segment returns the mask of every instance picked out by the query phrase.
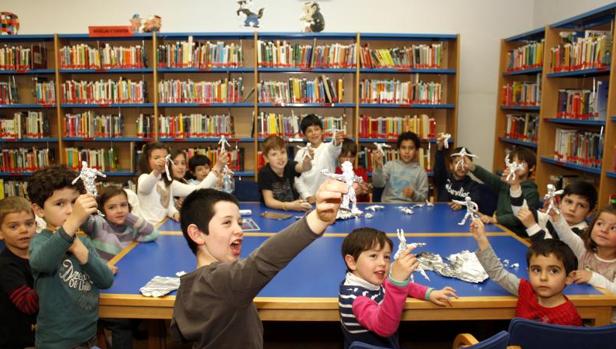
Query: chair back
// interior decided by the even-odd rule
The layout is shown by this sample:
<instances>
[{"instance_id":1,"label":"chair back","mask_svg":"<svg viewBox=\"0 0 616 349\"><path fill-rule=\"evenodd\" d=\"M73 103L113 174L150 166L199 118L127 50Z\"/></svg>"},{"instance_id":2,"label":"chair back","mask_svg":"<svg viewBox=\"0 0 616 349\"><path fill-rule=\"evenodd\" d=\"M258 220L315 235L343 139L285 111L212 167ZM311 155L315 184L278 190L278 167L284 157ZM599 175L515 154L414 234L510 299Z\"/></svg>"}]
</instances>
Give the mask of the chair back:
<instances>
[{"instance_id":1,"label":"chair back","mask_svg":"<svg viewBox=\"0 0 616 349\"><path fill-rule=\"evenodd\" d=\"M505 331L500 331L500 332L487 339L483 341L479 342L472 335L467 333L459 334L455 339L452 348L455 349L463 348L466 349L506 349L508 344L509 338L509 333Z\"/></svg>"},{"instance_id":2,"label":"chair back","mask_svg":"<svg viewBox=\"0 0 616 349\"><path fill-rule=\"evenodd\" d=\"M349 349L390 349L390 348L373 345L358 341L353 341L349 347Z\"/></svg>"},{"instance_id":3,"label":"chair back","mask_svg":"<svg viewBox=\"0 0 616 349\"><path fill-rule=\"evenodd\" d=\"M543 323L520 318L513 318L509 326L509 332L510 336L509 341L509 346L519 346L525 349L578 348L616 348L616 324L599 327L586 327L566 326Z\"/></svg>"}]
</instances>

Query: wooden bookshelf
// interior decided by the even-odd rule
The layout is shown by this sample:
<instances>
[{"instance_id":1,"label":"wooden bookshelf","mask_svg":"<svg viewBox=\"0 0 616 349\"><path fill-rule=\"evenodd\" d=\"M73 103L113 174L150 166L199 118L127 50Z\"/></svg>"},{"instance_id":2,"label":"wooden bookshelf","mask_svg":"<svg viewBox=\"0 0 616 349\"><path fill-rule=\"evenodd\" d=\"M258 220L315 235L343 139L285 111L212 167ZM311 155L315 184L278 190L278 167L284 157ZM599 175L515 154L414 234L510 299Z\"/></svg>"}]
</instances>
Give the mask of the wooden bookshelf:
<instances>
[{"instance_id":1,"label":"wooden bookshelf","mask_svg":"<svg viewBox=\"0 0 616 349\"><path fill-rule=\"evenodd\" d=\"M542 68L534 72L542 71L541 86L541 103L539 109L538 141L536 145L537 157L536 181L541 195L545 193L547 184L552 182L557 175L576 175L595 184L599 194L599 207L608 204L610 194L616 193L616 117L616 73L610 68L616 66L614 31L614 12L616 4L611 4L527 33L503 40L501 51L501 76L499 80L499 90L504 79L524 72L503 73L503 65L506 59L506 52L510 47L512 41L525 40L543 33L545 42ZM573 32L584 33L585 30L593 30L612 31L611 61L608 66L594 67L581 67L580 69L558 70L552 66L551 49L563 41L560 32ZM609 83L606 119L585 119L565 118L557 116L559 93L561 89L591 89L594 81ZM603 134L603 148L600 166L592 166L571 162L565 162L554 158L556 129L577 130ZM514 143L502 134L504 128L501 105L497 102L497 110L494 165L495 169L500 169L504 156L505 143ZM501 97L499 92L499 102Z\"/></svg>"}]
</instances>

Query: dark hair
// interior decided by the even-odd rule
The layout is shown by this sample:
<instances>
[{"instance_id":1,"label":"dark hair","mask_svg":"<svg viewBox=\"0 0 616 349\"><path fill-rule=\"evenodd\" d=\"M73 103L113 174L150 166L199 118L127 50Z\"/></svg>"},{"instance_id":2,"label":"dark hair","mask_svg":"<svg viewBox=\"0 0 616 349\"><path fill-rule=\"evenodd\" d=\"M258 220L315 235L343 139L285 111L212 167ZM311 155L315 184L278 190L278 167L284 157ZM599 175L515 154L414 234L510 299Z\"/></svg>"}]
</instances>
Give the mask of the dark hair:
<instances>
[{"instance_id":1,"label":"dark hair","mask_svg":"<svg viewBox=\"0 0 616 349\"><path fill-rule=\"evenodd\" d=\"M345 156L350 152L352 157L355 157L357 153L357 144L352 140L348 138L344 138L342 145L342 149L341 150L340 155Z\"/></svg>"},{"instance_id":2,"label":"dark hair","mask_svg":"<svg viewBox=\"0 0 616 349\"><path fill-rule=\"evenodd\" d=\"M560 261L563 263L567 276L572 271L577 270L578 266L578 260L574 253L567 244L560 240L552 239L544 239L540 240L534 241L528 249L526 256L527 265L530 266L530 261L531 257L542 255L548 257L551 253Z\"/></svg>"},{"instance_id":3,"label":"dark hair","mask_svg":"<svg viewBox=\"0 0 616 349\"><path fill-rule=\"evenodd\" d=\"M190 224L194 224L203 232L207 235L209 234L208 226L210 221L215 214L214 206L217 202L226 201L236 204L239 208L239 202L234 196L228 193L212 189L200 189L192 192L185 198L180 211L180 219L181 229L191 251L196 254L197 250L197 246L193 240L188 235L187 229Z\"/></svg>"},{"instance_id":4,"label":"dark hair","mask_svg":"<svg viewBox=\"0 0 616 349\"><path fill-rule=\"evenodd\" d=\"M536 164L536 155L533 151L523 147L517 147L510 152L510 159L512 162L515 157L521 162L526 162L528 169L529 175L533 171Z\"/></svg>"},{"instance_id":5,"label":"dark hair","mask_svg":"<svg viewBox=\"0 0 616 349\"><path fill-rule=\"evenodd\" d=\"M209 158L205 155L201 154L195 154L190 159L188 163L189 167L189 170L194 173L194 170L195 172L197 166L204 166L206 165L211 167L211 162Z\"/></svg>"},{"instance_id":6,"label":"dark hair","mask_svg":"<svg viewBox=\"0 0 616 349\"><path fill-rule=\"evenodd\" d=\"M341 251L343 259L344 259L346 255L351 255L356 260L358 259L361 253L375 246L379 248L379 249L383 247L387 244L393 249L393 242L384 232L373 228L366 228L359 228L355 229L345 237L342 243Z\"/></svg>"},{"instance_id":7,"label":"dark hair","mask_svg":"<svg viewBox=\"0 0 616 349\"><path fill-rule=\"evenodd\" d=\"M582 235L586 249L590 251L597 252L597 244L592 239L591 234L594 226L602 213L606 213L611 214L616 216L616 206L609 205L598 211L590 225L586 229Z\"/></svg>"},{"instance_id":8,"label":"dark hair","mask_svg":"<svg viewBox=\"0 0 616 349\"><path fill-rule=\"evenodd\" d=\"M397 148L399 149L403 141L409 140L413 141L414 144L416 149L419 150L420 148L420 140L418 136L413 132L408 131L402 133L398 136L397 143Z\"/></svg>"},{"instance_id":9,"label":"dark hair","mask_svg":"<svg viewBox=\"0 0 616 349\"><path fill-rule=\"evenodd\" d=\"M569 195L577 195L587 200L589 204L589 211L591 211L595 208L597 201L597 190L593 184L583 180L576 180L567 185L564 189L562 198Z\"/></svg>"},{"instance_id":10,"label":"dark hair","mask_svg":"<svg viewBox=\"0 0 616 349\"><path fill-rule=\"evenodd\" d=\"M104 211L104 206L107 201L114 197L118 195L122 195L128 200L128 196L122 187L115 185L108 185L98 192L97 202L99 210ZM131 210L130 203L129 205L129 210Z\"/></svg>"},{"instance_id":11,"label":"dark hair","mask_svg":"<svg viewBox=\"0 0 616 349\"><path fill-rule=\"evenodd\" d=\"M79 175L62 165L56 165L34 172L28 181L27 190L28 196L31 202L43 208L46 200L51 197L56 190L60 190L66 188L71 188L76 189L80 194L85 192L83 184L81 180L79 180L74 184L71 182Z\"/></svg>"},{"instance_id":12,"label":"dark hair","mask_svg":"<svg viewBox=\"0 0 616 349\"><path fill-rule=\"evenodd\" d=\"M286 143L285 142L282 138L276 135L270 135L264 140L263 144L263 148L262 152L263 156L267 156L270 150L285 150Z\"/></svg>"},{"instance_id":13,"label":"dark hair","mask_svg":"<svg viewBox=\"0 0 616 349\"><path fill-rule=\"evenodd\" d=\"M142 153L139 159L139 170L141 174L149 174L152 170L149 165L149 161L152 151L159 149L163 149L170 153L169 148L165 144L158 142L153 142L144 144L142 149ZM163 174L162 178L167 186L172 182L167 179L166 175Z\"/></svg>"},{"instance_id":14,"label":"dark hair","mask_svg":"<svg viewBox=\"0 0 616 349\"><path fill-rule=\"evenodd\" d=\"M319 117L314 114L308 114L302 119L300 124L300 128L303 134L305 134L308 127L313 126L318 126L322 129L323 129L323 125L322 121Z\"/></svg>"}]
</instances>

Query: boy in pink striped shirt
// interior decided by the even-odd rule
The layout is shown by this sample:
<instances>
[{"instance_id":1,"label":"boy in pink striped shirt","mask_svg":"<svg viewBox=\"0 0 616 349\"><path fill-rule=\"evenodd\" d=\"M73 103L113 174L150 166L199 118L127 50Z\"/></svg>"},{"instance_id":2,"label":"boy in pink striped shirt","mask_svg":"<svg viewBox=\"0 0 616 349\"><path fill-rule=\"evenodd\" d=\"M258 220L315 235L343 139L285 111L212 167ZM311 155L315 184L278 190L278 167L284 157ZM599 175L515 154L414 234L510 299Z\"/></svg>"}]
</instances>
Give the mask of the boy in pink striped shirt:
<instances>
[{"instance_id":1,"label":"boy in pink striped shirt","mask_svg":"<svg viewBox=\"0 0 616 349\"><path fill-rule=\"evenodd\" d=\"M393 244L384 232L371 228L359 228L350 233L344 240L342 246L342 255L347 267L347 274L340 287L339 296L339 309L344 339L344 349L348 348L352 342L356 341L389 348L400 348L398 337L398 327L407 296L428 300L437 305L442 306L451 305L448 298L457 296L454 289L450 287L437 290L410 281L411 274L420 264L411 252L413 247L401 252L397 260L389 266Z\"/></svg>"}]
</instances>

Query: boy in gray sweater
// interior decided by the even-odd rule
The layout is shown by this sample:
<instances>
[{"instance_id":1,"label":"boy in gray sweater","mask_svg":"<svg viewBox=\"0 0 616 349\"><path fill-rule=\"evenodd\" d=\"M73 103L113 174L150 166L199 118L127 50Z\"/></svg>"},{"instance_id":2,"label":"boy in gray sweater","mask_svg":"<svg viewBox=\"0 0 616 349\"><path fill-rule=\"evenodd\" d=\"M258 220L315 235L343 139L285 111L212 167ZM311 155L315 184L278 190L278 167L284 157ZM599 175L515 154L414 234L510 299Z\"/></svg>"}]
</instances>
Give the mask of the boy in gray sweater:
<instances>
[{"instance_id":1,"label":"boy in gray sweater","mask_svg":"<svg viewBox=\"0 0 616 349\"><path fill-rule=\"evenodd\" d=\"M347 192L346 184L328 179L319 188L315 196L317 208L306 216L270 238L244 260L240 260L243 235L238 201L232 195L210 189L200 189L186 197L181 210L181 226L184 237L197 258L197 269L181 278L181 282L176 298L171 326L172 335L185 341L193 342L193 348L263 348L263 328L253 299L279 271L283 269L296 255L322 234L329 225L334 222L343 194Z\"/></svg>"}]
</instances>

